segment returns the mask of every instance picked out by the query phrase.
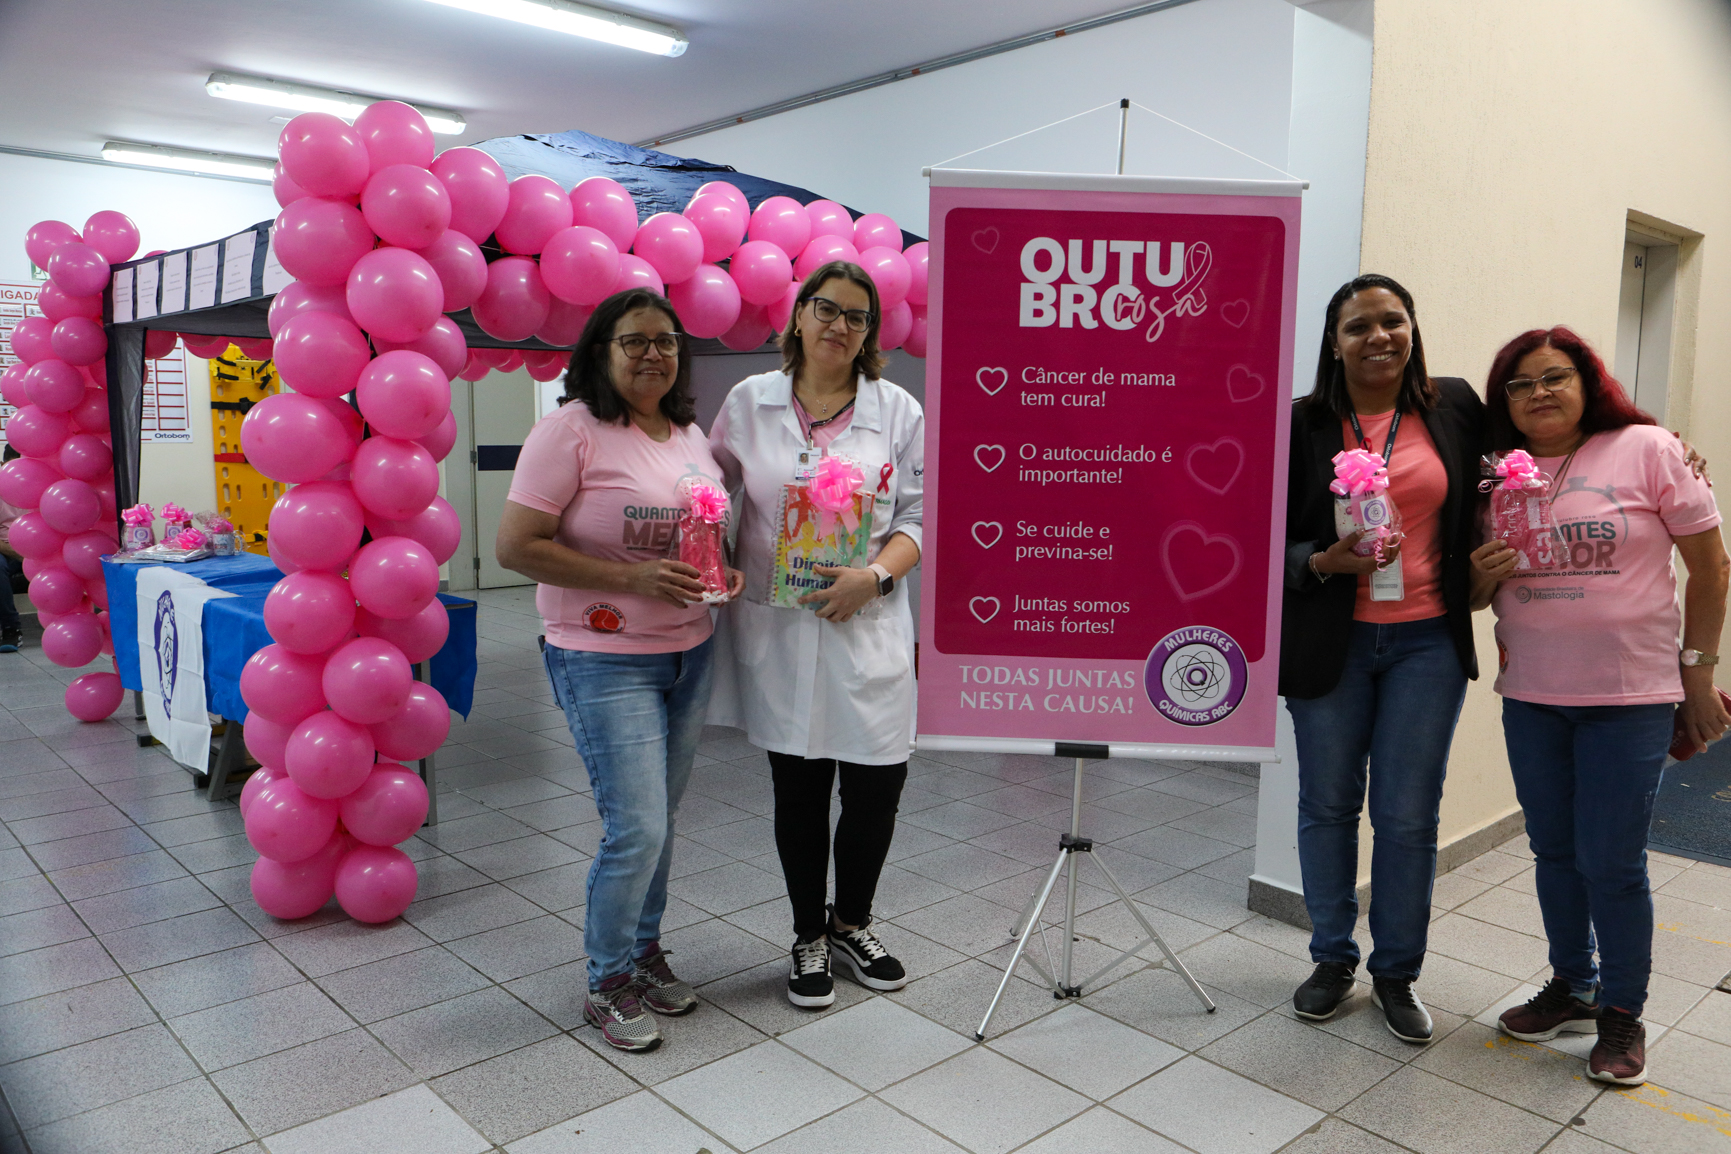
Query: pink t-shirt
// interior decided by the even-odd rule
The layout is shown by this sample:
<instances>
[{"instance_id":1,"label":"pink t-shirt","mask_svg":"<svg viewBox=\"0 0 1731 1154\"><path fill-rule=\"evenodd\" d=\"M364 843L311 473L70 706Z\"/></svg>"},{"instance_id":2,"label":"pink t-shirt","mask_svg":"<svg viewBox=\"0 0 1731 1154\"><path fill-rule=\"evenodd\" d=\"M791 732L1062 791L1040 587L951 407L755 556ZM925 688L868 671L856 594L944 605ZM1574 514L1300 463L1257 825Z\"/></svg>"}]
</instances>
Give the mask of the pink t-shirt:
<instances>
[{"instance_id":1,"label":"pink t-shirt","mask_svg":"<svg viewBox=\"0 0 1731 1154\"><path fill-rule=\"evenodd\" d=\"M1377 624L1424 620L1444 615L1446 611L1441 585L1441 513L1449 490L1446 470L1420 414L1409 413L1400 424L1389 471L1390 495L1401 518L1405 538L1400 557L1405 597L1397 601L1372 601L1369 576L1359 576L1353 619ZM1360 425L1374 452L1383 453L1395 412L1381 414L1359 417ZM1342 421L1343 437L1346 448L1355 447L1350 423Z\"/></svg>"},{"instance_id":2,"label":"pink t-shirt","mask_svg":"<svg viewBox=\"0 0 1731 1154\"><path fill-rule=\"evenodd\" d=\"M1499 656L1498 694L1532 703L1578 706L1652 704L1683 700L1678 661L1681 616L1672 561L1673 539L1710 530L1722 523L1711 489L1685 465L1681 444L1669 431L1651 426L1633 426L1592 436L1580 447L1562 478L1563 458L1538 458L1539 468L1553 479L1552 506L1561 564L1552 569L1520 571L1502 583L1493 600Z\"/></svg>"},{"instance_id":3,"label":"pink t-shirt","mask_svg":"<svg viewBox=\"0 0 1731 1154\"><path fill-rule=\"evenodd\" d=\"M571 401L538 422L527 437L516 466L507 499L561 518L554 540L586 555L612 561L637 562L666 558L685 505L677 488L682 477L700 474L720 484L721 472L712 458L705 435L696 425L674 426L668 442L656 442L636 426L599 422L582 401ZM708 608L699 602L682 608L637 594L538 585L536 603L545 623L547 642L563 649L628 653L682 652L704 642L713 632Z\"/></svg>"}]
</instances>

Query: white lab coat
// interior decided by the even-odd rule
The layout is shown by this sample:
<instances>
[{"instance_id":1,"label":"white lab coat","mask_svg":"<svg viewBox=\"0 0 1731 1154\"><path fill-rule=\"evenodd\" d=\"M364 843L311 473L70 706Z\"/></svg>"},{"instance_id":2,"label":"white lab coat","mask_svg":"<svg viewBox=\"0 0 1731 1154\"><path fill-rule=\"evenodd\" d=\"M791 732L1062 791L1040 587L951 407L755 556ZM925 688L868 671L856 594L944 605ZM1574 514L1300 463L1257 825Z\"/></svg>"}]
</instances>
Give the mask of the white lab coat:
<instances>
[{"instance_id":1,"label":"white lab coat","mask_svg":"<svg viewBox=\"0 0 1731 1154\"><path fill-rule=\"evenodd\" d=\"M806 443L792 399L792 378L784 372L771 372L749 377L733 388L711 430L711 449L732 495L737 527L736 563L745 573L746 593L719 611L716 632L716 674L708 721L745 729L751 743L768 750L810 758L834 758L862 764L893 765L909 758L914 731L913 624L906 587L900 583L887 598L874 599L845 624L821 620L809 609L765 605L773 560L772 534L782 486L792 482ZM874 558L895 531L921 544L924 434L923 409L909 393L888 381L859 378L852 420L828 448L859 463L876 495L867 561ZM894 467L879 491L885 464Z\"/></svg>"}]
</instances>

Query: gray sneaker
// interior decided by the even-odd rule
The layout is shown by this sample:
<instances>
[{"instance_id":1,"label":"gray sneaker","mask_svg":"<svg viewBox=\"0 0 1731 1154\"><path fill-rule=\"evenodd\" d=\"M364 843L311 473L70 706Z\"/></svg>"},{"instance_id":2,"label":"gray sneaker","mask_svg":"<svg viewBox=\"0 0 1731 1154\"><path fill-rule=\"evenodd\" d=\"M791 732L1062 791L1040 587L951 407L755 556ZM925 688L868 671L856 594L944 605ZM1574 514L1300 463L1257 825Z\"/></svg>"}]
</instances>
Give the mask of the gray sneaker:
<instances>
[{"instance_id":1,"label":"gray sneaker","mask_svg":"<svg viewBox=\"0 0 1731 1154\"><path fill-rule=\"evenodd\" d=\"M671 1016L681 1016L696 1009L699 1000L690 985L673 974L666 960L669 954L656 944L651 953L636 960L631 980L634 989L645 1004L655 1013Z\"/></svg>"},{"instance_id":2,"label":"gray sneaker","mask_svg":"<svg viewBox=\"0 0 1731 1154\"><path fill-rule=\"evenodd\" d=\"M605 1041L616 1049L646 1053L660 1045L662 1038L650 1014L646 1012L633 983L631 973L616 975L603 981L600 988L589 990L584 1007L584 1016L587 1021L599 1028Z\"/></svg>"}]
</instances>

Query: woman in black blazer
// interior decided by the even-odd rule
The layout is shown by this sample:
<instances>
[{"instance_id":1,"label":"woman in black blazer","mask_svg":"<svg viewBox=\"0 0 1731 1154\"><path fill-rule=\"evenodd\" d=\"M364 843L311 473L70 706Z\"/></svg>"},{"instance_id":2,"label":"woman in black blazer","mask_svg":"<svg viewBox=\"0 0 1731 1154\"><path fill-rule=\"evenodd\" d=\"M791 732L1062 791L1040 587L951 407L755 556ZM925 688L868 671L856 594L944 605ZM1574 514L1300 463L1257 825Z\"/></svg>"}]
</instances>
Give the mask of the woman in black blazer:
<instances>
[{"instance_id":1,"label":"woman in black blazer","mask_svg":"<svg viewBox=\"0 0 1731 1154\"><path fill-rule=\"evenodd\" d=\"M1343 285L1329 302L1314 392L1294 403L1290 452L1280 687L1294 722L1299 758L1299 848L1316 971L1294 994L1295 1011L1304 1019L1327 1020L1350 994L1360 953L1354 938L1359 820L1368 788L1374 843L1370 924L1375 947L1367 965L1375 998L1395 1036L1421 1045L1431 1038L1431 1018L1412 990L1424 960L1435 867L1439 805L1450 743L1469 679L1478 676L1470 619L1470 555L1476 544L1478 462L1484 430L1484 403L1463 379L1428 377L1411 294L1390 278L1367 273ZM1390 494L1404 521L1404 538L1379 561L1352 551L1360 535L1336 531L1333 456L1356 444L1389 457Z\"/></svg>"}]
</instances>

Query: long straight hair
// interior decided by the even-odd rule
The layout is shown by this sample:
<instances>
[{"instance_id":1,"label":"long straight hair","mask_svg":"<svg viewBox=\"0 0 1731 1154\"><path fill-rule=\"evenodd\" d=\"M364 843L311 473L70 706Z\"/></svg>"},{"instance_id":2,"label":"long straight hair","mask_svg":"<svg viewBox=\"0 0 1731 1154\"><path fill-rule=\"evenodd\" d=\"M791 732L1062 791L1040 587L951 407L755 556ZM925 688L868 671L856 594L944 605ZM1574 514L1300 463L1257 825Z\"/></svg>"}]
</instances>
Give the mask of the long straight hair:
<instances>
[{"instance_id":1,"label":"long straight hair","mask_svg":"<svg viewBox=\"0 0 1731 1154\"><path fill-rule=\"evenodd\" d=\"M1437 391L1427 372L1422 339L1412 294L1392 278L1382 274L1366 273L1347 281L1331 297L1326 310L1314 388L1305 400L1307 404L1328 409L1341 419L1346 419L1353 408L1346 382L1344 363L1336 354L1335 335L1343 305L1360 292L1377 288L1385 289L1397 296L1405 309L1411 325L1411 344L1397 403L1399 411L1416 412L1430 409L1435 403Z\"/></svg>"},{"instance_id":2,"label":"long straight hair","mask_svg":"<svg viewBox=\"0 0 1731 1154\"><path fill-rule=\"evenodd\" d=\"M653 308L663 313L680 335L680 352L672 385L659 403L660 411L674 424L683 428L695 422L696 408L691 384L692 368L682 324L670 301L646 288L635 288L611 295L596 306L572 352L560 404L573 400L582 401L598 421L630 425L632 411L613 384L611 373L612 340L620 319L640 308Z\"/></svg>"},{"instance_id":3,"label":"long straight hair","mask_svg":"<svg viewBox=\"0 0 1731 1154\"><path fill-rule=\"evenodd\" d=\"M1515 376L1518 363L1531 352L1544 347L1554 348L1567 356L1576 369L1583 398L1583 409L1578 428L1588 435L1635 425L1657 425L1657 420L1636 406L1590 345L1570 328L1561 325L1546 329L1527 330L1509 342L1497 353L1487 379L1486 398L1487 420L1492 447L1502 452L1523 446L1526 438L1512 422L1506 390L1507 383Z\"/></svg>"}]
</instances>

